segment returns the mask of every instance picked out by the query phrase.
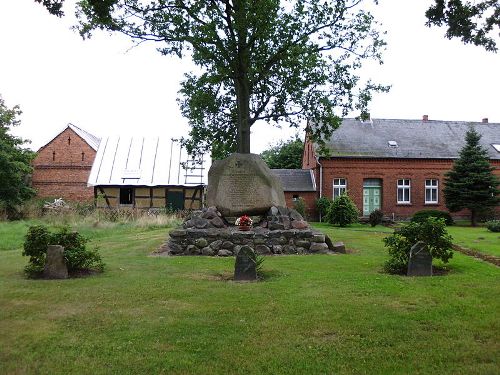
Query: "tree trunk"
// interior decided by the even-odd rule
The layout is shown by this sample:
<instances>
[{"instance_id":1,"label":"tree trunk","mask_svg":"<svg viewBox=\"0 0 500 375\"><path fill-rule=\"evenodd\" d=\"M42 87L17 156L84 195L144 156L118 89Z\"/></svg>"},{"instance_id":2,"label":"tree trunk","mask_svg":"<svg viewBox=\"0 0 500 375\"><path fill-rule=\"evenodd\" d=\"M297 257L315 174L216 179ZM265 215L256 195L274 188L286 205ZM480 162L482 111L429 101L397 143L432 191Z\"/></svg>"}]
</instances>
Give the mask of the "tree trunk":
<instances>
[{"instance_id":1,"label":"tree trunk","mask_svg":"<svg viewBox=\"0 0 500 375\"><path fill-rule=\"evenodd\" d=\"M472 227L476 227L477 225L477 213L475 209L471 209L471 225Z\"/></svg>"},{"instance_id":2,"label":"tree trunk","mask_svg":"<svg viewBox=\"0 0 500 375\"><path fill-rule=\"evenodd\" d=\"M248 83L246 77L243 77L235 82L236 87L237 105L237 111L238 115L237 120L237 127L238 131L237 138L237 151L240 153L250 153L250 116L249 105L250 97Z\"/></svg>"},{"instance_id":3,"label":"tree trunk","mask_svg":"<svg viewBox=\"0 0 500 375\"><path fill-rule=\"evenodd\" d=\"M234 81L237 103L237 151L240 153L250 153L250 84L248 75L249 65L250 64L248 40L247 11L247 0L236 0L233 2L234 14L234 22L237 40L237 53L235 63L236 72Z\"/></svg>"}]
</instances>

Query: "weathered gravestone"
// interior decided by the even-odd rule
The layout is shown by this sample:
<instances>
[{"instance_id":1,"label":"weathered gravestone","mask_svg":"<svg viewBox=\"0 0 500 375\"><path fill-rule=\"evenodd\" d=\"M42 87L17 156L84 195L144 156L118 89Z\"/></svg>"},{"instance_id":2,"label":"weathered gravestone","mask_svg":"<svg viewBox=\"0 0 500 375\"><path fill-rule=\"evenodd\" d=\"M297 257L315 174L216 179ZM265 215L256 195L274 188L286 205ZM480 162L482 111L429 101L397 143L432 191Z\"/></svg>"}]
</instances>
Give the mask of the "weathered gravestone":
<instances>
[{"instance_id":1,"label":"weathered gravestone","mask_svg":"<svg viewBox=\"0 0 500 375\"><path fill-rule=\"evenodd\" d=\"M48 245L45 264L43 274L45 278L52 279L68 279L68 270L65 262L64 255L64 248L59 245Z\"/></svg>"},{"instance_id":2,"label":"weathered gravestone","mask_svg":"<svg viewBox=\"0 0 500 375\"><path fill-rule=\"evenodd\" d=\"M253 250L250 246L244 246L241 247L236 257L235 265L234 280L237 281L247 281L256 280L257 277L256 272L256 256Z\"/></svg>"},{"instance_id":3,"label":"weathered gravestone","mask_svg":"<svg viewBox=\"0 0 500 375\"><path fill-rule=\"evenodd\" d=\"M283 188L280 181L272 172L263 160L257 154L241 154L235 153L223 160L214 161L209 171L208 176L207 205L216 207L224 217L235 217L243 215L263 215L273 206L286 206Z\"/></svg>"},{"instance_id":4,"label":"weathered gravestone","mask_svg":"<svg viewBox=\"0 0 500 375\"><path fill-rule=\"evenodd\" d=\"M419 241L411 247L407 275L410 276L432 276L432 257L425 243L421 241Z\"/></svg>"}]
</instances>

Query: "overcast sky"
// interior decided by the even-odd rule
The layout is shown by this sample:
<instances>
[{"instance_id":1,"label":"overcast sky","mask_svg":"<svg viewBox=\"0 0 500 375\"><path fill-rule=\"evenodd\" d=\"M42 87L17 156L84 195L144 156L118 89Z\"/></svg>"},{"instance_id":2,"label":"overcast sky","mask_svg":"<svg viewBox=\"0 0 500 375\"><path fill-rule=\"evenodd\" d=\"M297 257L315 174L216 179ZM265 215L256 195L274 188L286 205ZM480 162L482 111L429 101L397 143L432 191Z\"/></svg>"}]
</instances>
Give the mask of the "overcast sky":
<instances>
[{"instance_id":1,"label":"overcast sky","mask_svg":"<svg viewBox=\"0 0 500 375\"><path fill-rule=\"evenodd\" d=\"M187 122L181 115L176 100L180 82L184 73L192 69L191 62L159 55L153 43L130 49L131 41L117 34L96 33L91 40L83 41L78 34L70 30L74 20L71 14L62 19L49 15L46 9L30 0L0 0L0 92L9 107L19 103L23 112L22 125L15 130L16 134L32 140L32 148L37 149L47 142L70 122L98 136L110 134L155 134L176 137L188 134ZM413 0L381 0L373 13L387 31L388 46L384 56L384 65L372 64L364 70L365 77L393 86L389 94L376 94L370 109L373 118L419 119L426 113L430 119L449 120L478 121L487 116L491 122L500 122L500 54L489 53L478 47L465 46L457 40L448 40L443 37L445 30L425 27L424 13L431 1ZM272 142L292 136L294 130L270 128L266 123L252 127L252 152L259 153Z\"/></svg>"}]
</instances>

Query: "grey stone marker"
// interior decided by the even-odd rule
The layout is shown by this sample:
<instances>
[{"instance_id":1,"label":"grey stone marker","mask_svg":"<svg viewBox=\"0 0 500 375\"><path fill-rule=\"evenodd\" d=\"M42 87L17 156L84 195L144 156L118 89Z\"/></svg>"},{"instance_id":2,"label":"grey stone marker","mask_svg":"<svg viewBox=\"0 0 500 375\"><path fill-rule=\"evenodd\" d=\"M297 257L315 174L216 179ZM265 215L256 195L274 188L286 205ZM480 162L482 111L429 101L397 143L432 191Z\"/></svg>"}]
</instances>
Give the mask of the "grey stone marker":
<instances>
[{"instance_id":1,"label":"grey stone marker","mask_svg":"<svg viewBox=\"0 0 500 375\"><path fill-rule=\"evenodd\" d=\"M425 243L421 241L419 241L411 247L407 276L432 276L432 257Z\"/></svg>"},{"instance_id":2,"label":"grey stone marker","mask_svg":"<svg viewBox=\"0 0 500 375\"><path fill-rule=\"evenodd\" d=\"M345 244L342 242L337 242L332 245L333 249L333 251L340 253L341 253L345 254L346 252Z\"/></svg>"},{"instance_id":3,"label":"grey stone marker","mask_svg":"<svg viewBox=\"0 0 500 375\"><path fill-rule=\"evenodd\" d=\"M255 261L256 257L253 249L249 246L245 246L247 245L241 247L236 258L235 264L234 281L249 281L257 279L256 270L256 263Z\"/></svg>"},{"instance_id":4,"label":"grey stone marker","mask_svg":"<svg viewBox=\"0 0 500 375\"><path fill-rule=\"evenodd\" d=\"M68 270L65 262L64 255L64 248L59 245L48 245L46 259L43 274L45 278L52 279L68 279Z\"/></svg>"}]
</instances>

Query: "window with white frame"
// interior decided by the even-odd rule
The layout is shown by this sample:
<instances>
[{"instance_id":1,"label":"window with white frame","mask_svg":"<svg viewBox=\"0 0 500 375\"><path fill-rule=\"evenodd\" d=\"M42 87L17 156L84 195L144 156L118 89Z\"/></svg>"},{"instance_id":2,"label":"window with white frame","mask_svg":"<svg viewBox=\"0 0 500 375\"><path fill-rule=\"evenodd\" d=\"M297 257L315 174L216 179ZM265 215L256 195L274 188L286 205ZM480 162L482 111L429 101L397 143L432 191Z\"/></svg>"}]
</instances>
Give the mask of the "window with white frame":
<instances>
[{"instance_id":1,"label":"window with white frame","mask_svg":"<svg viewBox=\"0 0 500 375\"><path fill-rule=\"evenodd\" d=\"M436 179L426 179L425 182L425 203L428 204L434 204L438 203L438 180Z\"/></svg>"},{"instance_id":2,"label":"window with white frame","mask_svg":"<svg viewBox=\"0 0 500 375\"><path fill-rule=\"evenodd\" d=\"M411 186L410 179L398 179L397 182L397 203L404 204L406 204L410 203L411 195Z\"/></svg>"},{"instance_id":3,"label":"window with white frame","mask_svg":"<svg viewBox=\"0 0 500 375\"><path fill-rule=\"evenodd\" d=\"M347 183L346 179L342 178L338 178L333 180L333 198L334 200L346 192L347 187Z\"/></svg>"}]
</instances>

